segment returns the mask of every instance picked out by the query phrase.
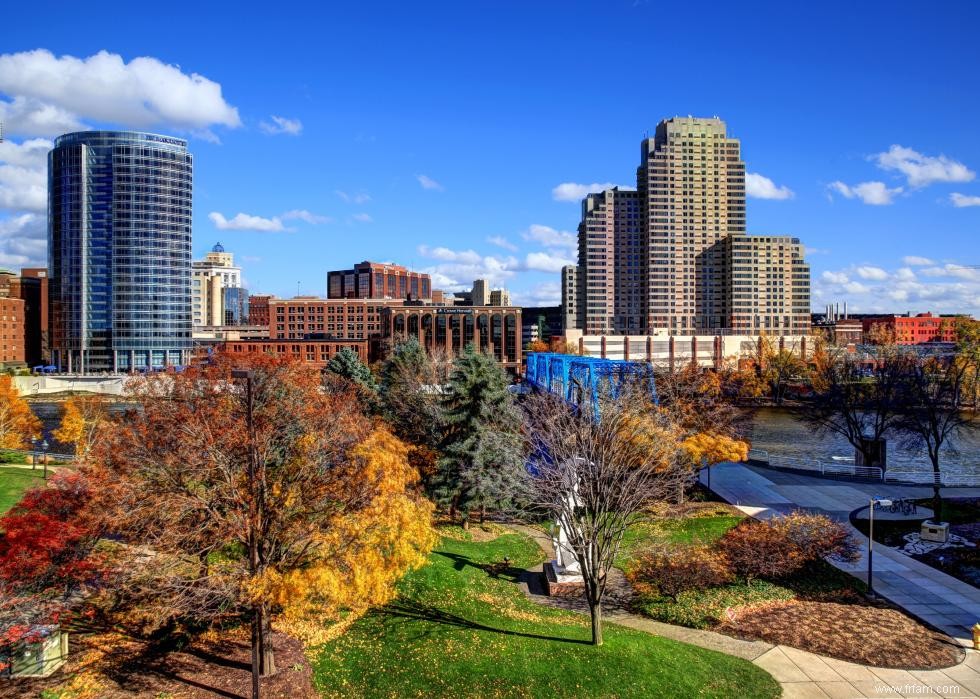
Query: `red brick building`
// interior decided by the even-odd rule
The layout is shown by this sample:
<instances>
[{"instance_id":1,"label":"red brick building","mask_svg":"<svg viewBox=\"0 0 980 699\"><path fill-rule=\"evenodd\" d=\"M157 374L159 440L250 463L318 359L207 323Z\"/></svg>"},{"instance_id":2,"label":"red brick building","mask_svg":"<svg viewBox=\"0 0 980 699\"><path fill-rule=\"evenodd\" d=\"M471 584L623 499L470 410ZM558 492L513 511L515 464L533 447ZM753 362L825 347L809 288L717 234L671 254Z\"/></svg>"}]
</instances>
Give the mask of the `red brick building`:
<instances>
[{"instance_id":1,"label":"red brick building","mask_svg":"<svg viewBox=\"0 0 980 699\"><path fill-rule=\"evenodd\" d=\"M269 326L269 303L274 298L270 295L249 295L249 303L248 324L258 326Z\"/></svg>"},{"instance_id":2,"label":"red brick building","mask_svg":"<svg viewBox=\"0 0 980 699\"><path fill-rule=\"evenodd\" d=\"M25 352L25 325L24 321L25 303L21 298L0 297L0 368L22 366L26 365Z\"/></svg>"},{"instance_id":3,"label":"red brick building","mask_svg":"<svg viewBox=\"0 0 980 699\"><path fill-rule=\"evenodd\" d=\"M431 279L428 274L411 271L402 266L365 261L356 265L350 270L340 270L328 272L328 299L430 299L432 295Z\"/></svg>"},{"instance_id":4,"label":"red brick building","mask_svg":"<svg viewBox=\"0 0 980 699\"><path fill-rule=\"evenodd\" d=\"M311 335L322 335L328 337L362 339L381 336L383 331L381 314L383 309L389 307L400 307L405 303L398 299L326 299L314 297L297 297L290 299L274 299L269 301L269 338L274 339L298 339Z\"/></svg>"},{"instance_id":5,"label":"red brick building","mask_svg":"<svg viewBox=\"0 0 980 699\"><path fill-rule=\"evenodd\" d=\"M303 361L319 369L324 368L331 358L344 347L348 347L357 353L362 362L369 363L368 339L303 339L297 340L251 339L227 341L220 345L222 351L233 357L247 354L263 352L281 357L287 357Z\"/></svg>"},{"instance_id":6,"label":"red brick building","mask_svg":"<svg viewBox=\"0 0 980 699\"><path fill-rule=\"evenodd\" d=\"M897 344L904 345L912 345L933 342L956 342L956 321L963 316L935 316L931 312L917 314L913 316L889 316L869 317L862 320L865 339L874 326L882 326L893 333Z\"/></svg>"}]
</instances>

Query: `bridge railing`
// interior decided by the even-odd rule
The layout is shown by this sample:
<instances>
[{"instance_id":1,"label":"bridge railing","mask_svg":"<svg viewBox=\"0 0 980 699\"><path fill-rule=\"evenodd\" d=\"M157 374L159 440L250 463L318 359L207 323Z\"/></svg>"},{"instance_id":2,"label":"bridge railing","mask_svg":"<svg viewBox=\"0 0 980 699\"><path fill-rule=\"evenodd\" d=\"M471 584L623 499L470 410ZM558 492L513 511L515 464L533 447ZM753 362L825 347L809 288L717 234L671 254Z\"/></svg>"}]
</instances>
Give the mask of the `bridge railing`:
<instances>
[{"instance_id":1,"label":"bridge railing","mask_svg":"<svg viewBox=\"0 0 980 699\"><path fill-rule=\"evenodd\" d=\"M760 462L777 469L812 471L824 476L848 476L874 480L882 480L883 472L880 467L866 466L860 466L845 462L835 462L815 457L775 455L760 449L751 449L748 454L749 460Z\"/></svg>"}]
</instances>

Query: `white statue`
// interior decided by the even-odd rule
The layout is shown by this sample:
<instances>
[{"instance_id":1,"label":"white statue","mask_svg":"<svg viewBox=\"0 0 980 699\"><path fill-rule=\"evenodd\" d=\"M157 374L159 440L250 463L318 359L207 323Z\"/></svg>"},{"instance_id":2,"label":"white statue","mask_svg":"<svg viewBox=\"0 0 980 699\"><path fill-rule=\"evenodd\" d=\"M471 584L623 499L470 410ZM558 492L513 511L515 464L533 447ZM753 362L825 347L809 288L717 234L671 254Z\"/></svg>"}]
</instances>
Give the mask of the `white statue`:
<instances>
[{"instance_id":1,"label":"white statue","mask_svg":"<svg viewBox=\"0 0 980 699\"><path fill-rule=\"evenodd\" d=\"M581 576L581 566L571 546L569 537L561 517L557 521L556 531L552 538L552 542L556 557L554 563L557 574L570 576ZM567 510L572 512L578 506L577 485L572 491L565 494Z\"/></svg>"}]
</instances>

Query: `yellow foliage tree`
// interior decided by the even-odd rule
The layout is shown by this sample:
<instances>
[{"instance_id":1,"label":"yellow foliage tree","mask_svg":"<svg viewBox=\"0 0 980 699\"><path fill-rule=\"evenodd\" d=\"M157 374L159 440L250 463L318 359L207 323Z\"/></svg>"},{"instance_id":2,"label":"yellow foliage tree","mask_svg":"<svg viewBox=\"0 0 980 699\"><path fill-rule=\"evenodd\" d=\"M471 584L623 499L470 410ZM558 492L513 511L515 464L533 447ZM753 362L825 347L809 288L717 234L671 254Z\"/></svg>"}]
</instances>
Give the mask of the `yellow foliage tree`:
<instances>
[{"instance_id":1,"label":"yellow foliage tree","mask_svg":"<svg viewBox=\"0 0 980 699\"><path fill-rule=\"evenodd\" d=\"M101 396L73 396L66 402L62 418L58 429L53 432L53 436L60 442L74 444L78 458L83 458L88 454L98 435L98 430L109 417L107 401Z\"/></svg>"},{"instance_id":2,"label":"yellow foliage tree","mask_svg":"<svg viewBox=\"0 0 980 699\"><path fill-rule=\"evenodd\" d=\"M0 375L0 448L15 449L29 449L32 437L41 431L41 422L33 413L29 405L19 394L13 384L12 378L7 375Z\"/></svg>"},{"instance_id":3,"label":"yellow foliage tree","mask_svg":"<svg viewBox=\"0 0 980 699\"><path fill-rule=\"evenodd\" d=\"M682 440L681 448L695 464L702 464L709 466L724 462L740 462L746 460L748 456L749 446L747 442L722 435L709 433L699 433Z\"/></svg>"},{"instance_id":4,"label":"yellow foliage tree","mask_svg":"<svg viewBox=\"0 0 980 699\"><path fill-rule=\"evenodd\" d=\"M340 513L324 526L311 543L312 561L309 565L282 572L270 566L252 585L252 593L282 611L282 622L312 643L325 631L323 617L337 619L341 613L357 617L370 607L388 602L395 595L395 585L407 570L422 565L438 539L431 523L433 504L412 492L420 477L409 461L409 448L383 427L376 427L352 453L355 469L351 477L371 485L372 497L365 507L349 513Z\"/></svg>"}]
</instances>

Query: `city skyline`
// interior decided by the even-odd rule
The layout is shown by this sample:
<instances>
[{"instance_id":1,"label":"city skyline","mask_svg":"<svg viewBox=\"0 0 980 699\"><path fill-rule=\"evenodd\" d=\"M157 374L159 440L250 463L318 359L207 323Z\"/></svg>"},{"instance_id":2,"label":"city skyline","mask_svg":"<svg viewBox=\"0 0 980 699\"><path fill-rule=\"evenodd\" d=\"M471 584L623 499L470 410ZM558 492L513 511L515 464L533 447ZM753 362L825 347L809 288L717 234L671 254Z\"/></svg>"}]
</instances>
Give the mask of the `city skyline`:
<instances>
[{"instance_id":1,"label":"city skyline","mask_svg":"<svg viewBox=\"0 0 980 699\"><path fill-rule=\"evenodd\" d=\"M362 259L391 262L432 275L432 288L466 291L479 277L510 290L516 304L558 304L561 265L573 263L581 198L605 185L630 185L637 145L662 119L687 114L722 117L741 144L746 167L748 234L797 237L805 243L813 279L812 310L846 300L852 312L980 311L980 270L975 237L980 218L980 147L966 118L976 105L977 48L966 37L978 14L968 5L952 6L940 21L907 8L870 4L852 10L846 31L833 24L834 10L752 9L705 18L697 48L654 26L685 27L686 14L627 1L580 21L589 4L554 10L523 7L517 24L488 8L351 8L341 17L308 11L308 17L220 18L227 30L198 41L209 22L199 21L180 47L164 37L130 36L122 29L140 15L44 26L18 20L18 8L11 9L0 61L0 110L5 140L0 146L0 267L38 266L45 263L46 154L54 137L77 128L141 129L188 139L195 158L193 259L221 240L243 269L243 285L254 293L326 295L326 272ZM914 34L922 54L908 61L901 38ZM594 104L586 97L600 75L608 94ZM651 90L635 90L635 78L649 70ZM329 25L330 42L315 41L314 32ZM588 53L573 49L586 35L593 39ZM263 51L243 49L262 40ZM768 45L762 58L753 46Z\"/></svg>"}]
</instances>

